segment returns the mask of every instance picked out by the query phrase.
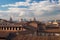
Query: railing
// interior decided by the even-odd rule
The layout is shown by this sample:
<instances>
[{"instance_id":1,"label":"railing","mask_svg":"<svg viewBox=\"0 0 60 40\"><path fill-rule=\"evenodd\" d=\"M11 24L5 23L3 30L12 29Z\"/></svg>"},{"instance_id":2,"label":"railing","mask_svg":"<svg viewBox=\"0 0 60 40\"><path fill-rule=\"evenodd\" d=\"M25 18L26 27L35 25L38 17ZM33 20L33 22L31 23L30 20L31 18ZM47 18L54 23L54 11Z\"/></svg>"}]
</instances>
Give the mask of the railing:
<instances>
[{"instance_id":1,"label":"railing","mask_svg":"<svg viewBox=\"0 0 60 40\"><path fill-rule=\"evenodd\" d=\"M60 40L60 36L18 36L12 40L18 40L16 39L21 40Z\"/></svg>"},{"instance_id":2,"label":"railing","mask_svg":"<svg viewBox=\"0 0 60 40\"><path fill-rule=\"evenodd\" d=\"M20 37L13 38L13 40L18 40L16 39L21 40L60 40L60 37L52 36L18 36ZM7 39L4 37L0 37L0 40L4 39L5 40Z\"/></svg>"},{"instance_id":3,"label":"railing","mask_svg":"<svg viewBox=\"0 0 60 40\"><path fill-rule=\"evenodd\" d=\"M0 40L6 40L6 38L4 37L0 37Z\"/></svg>"}]
</instances>

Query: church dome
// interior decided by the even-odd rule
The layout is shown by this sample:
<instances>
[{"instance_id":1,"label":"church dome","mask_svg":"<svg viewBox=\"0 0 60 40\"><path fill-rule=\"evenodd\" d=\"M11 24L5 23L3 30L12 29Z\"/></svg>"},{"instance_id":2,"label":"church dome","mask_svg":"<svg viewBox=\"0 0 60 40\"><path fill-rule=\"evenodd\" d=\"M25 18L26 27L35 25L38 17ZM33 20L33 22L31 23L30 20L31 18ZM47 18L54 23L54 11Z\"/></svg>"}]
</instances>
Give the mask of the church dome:
<instances>
[{"instance_id":1,"label":"church dome","mask_svg":"<svg viewBox=\"0 0 60 40\"><path fill-rule=\"evenodd\" d=\"M52 24L56 26L58 26L59 25L57 21L55 20Z\"/></svg>"},{"instance_id":2,"label":"church dome","mask_svg":"<svg viewBox=\"0 0 60 40\"><path fill-rule=\"evenodd\" d=\"M53 22L53 24L59 24L57 22Z\"/></svg>"}]
</instances>

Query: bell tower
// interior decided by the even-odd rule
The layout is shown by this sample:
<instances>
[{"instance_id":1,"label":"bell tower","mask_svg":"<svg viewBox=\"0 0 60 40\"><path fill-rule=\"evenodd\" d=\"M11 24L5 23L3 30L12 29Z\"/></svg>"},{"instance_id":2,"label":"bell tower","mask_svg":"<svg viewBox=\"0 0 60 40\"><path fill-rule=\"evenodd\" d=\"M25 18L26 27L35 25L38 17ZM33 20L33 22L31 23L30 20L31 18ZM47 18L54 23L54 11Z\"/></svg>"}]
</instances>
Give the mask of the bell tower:
<instances>
[{"instance_id":1,"label":"bell tower","mask_svg":"<svg viewBox=\"0 0 60 40\"><path fill-rule=\"evenodd\" d=\"M33 21L36 21L36 18L34 17Z\"/></svg>"},{"instance_id":2,"label":"bell tower","mask_svg":"<svg viewBox=\"0 0 60 40\"><path fill-rule=\"evenodd\" d=\"M12 17L10 17L10 22L12 22Z\"/></svg>"}]
</instances>

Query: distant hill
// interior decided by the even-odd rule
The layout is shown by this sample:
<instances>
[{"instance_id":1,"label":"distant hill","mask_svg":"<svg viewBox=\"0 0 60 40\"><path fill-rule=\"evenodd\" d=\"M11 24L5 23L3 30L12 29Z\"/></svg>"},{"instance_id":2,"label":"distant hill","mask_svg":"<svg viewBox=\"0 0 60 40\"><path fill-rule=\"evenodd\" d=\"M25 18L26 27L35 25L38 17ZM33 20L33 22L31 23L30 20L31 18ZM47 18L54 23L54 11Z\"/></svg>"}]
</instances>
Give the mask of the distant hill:
<instances>
[{"instance_id":1,"label":"distant hill","mask_svg":"<svg viewBox=\"0 0 60 40\"><path fill-rule=\"evenodd\" d=\"M48 22L52 22L55 21L55 20L48 20ZM60 22L60 20L56 20L58 22Z\"/></svg>"}]
</instances>

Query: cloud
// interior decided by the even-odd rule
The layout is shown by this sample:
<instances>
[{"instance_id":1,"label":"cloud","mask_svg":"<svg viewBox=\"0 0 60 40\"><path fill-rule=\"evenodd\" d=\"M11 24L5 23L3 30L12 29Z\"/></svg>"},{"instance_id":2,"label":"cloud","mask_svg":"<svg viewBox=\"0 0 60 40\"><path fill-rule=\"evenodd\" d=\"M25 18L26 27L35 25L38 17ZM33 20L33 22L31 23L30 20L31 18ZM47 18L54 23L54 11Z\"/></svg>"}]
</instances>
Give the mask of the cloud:
<instances>
[{"instance_id":1,"label":"cloud","mask_svg":"<svg viewBox=\"0 0 60 40\"><path fill-rule=\"evenodd\" d=\"M23 6L29 6L31 4L27 3L31 0L26 0L26 2L17 2L13 4L9 4L1 5L1 7L12 7L10 6L14 7Z\"/></svg>"},{"instance_id":2,"label":"cloud","mask_svg":"<svg viewBox=\"0 0 60 40\"><path fill-rule=\"evenodd\" d=\"M25 1L29 3L31 1L32 0L27 0Z\"/></svg>"},{"instance_id":3,"label":"cloud","mask_svg":"<svg viewBox=\"0 0 60 40\"><path fill-rule=\"evenodd\" d=\"M0 14L0 17L4 16Z\"/></svg>"},{"instance_id":4,"label":"cloud","mask_svg":"<svg viewBox=\"0 0 60 40\"><path fill-rule=\"evenodd\" d=\"M48 0L46 1L42 1L37 3L37 2L30 3L29 4L30 0L26 0L26 2L16 2L15 4L11 4L1 5L1 7L14 6L10 8L7 9L9 10L3 11L0 10L0 13L7 13L13 15L14 15L14 17L19 18L17 17L28 18L26 19L31 18L36 17L36 18L44 20L47 20L53 17L54 17L58 18L59 16L57 15L60 15L60 3L58 4L54 3L50 3ZM30 8L18 8L18 6L28 6ZM15 16L16 14L18 16ZM13 9L13 7L14 7L14 8Z\"/></svg>"},{"instance_id":5,"label":"cloud","mask_svg":"<svg viewBox=\"0 0 60 40\"><path fill-rule=\"evenodd\" d=\"M19 15L20 17L25 15L25 12L23 11L21 11Z\"/></svg>"}]
</instances>

